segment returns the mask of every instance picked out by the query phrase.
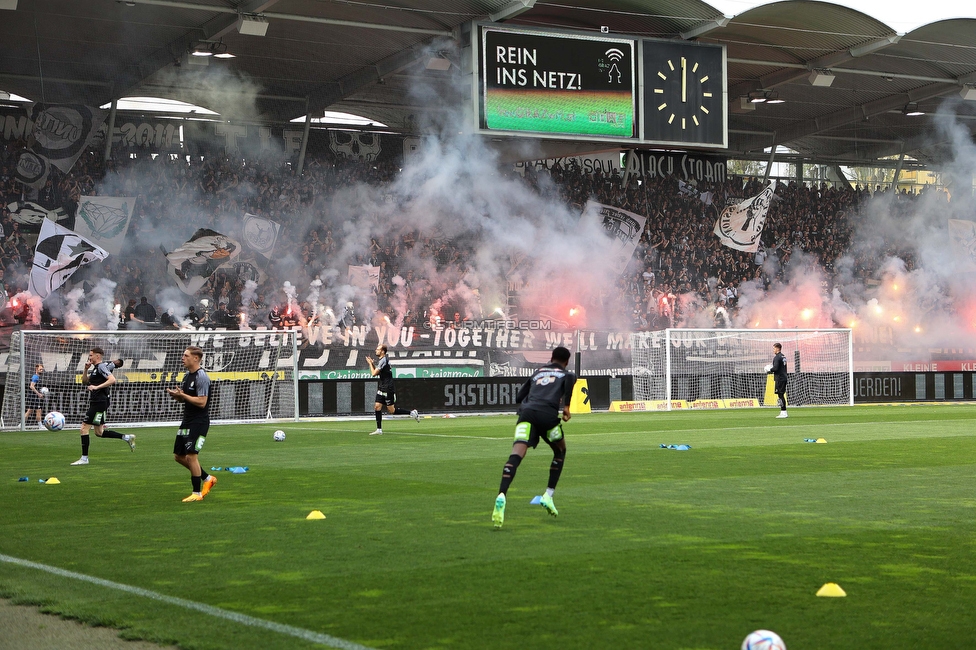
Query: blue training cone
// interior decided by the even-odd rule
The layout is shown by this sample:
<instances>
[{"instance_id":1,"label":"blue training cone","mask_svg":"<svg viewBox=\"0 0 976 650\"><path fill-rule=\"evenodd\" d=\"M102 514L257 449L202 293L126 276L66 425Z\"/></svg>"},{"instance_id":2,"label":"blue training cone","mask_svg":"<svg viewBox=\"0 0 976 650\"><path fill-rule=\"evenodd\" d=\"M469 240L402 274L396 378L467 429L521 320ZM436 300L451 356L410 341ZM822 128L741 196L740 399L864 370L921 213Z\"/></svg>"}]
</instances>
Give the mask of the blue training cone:
<instances>
[{"instance_id":1,"label":"blue training cone","mask_svg":"<svg viewBox=\"0 0 976 650\"><path fill-rule=\"evenodd\" d=\"M530 501L530 505L541 505L541 496L536 496Z\"/></svg>"}]
</instances>

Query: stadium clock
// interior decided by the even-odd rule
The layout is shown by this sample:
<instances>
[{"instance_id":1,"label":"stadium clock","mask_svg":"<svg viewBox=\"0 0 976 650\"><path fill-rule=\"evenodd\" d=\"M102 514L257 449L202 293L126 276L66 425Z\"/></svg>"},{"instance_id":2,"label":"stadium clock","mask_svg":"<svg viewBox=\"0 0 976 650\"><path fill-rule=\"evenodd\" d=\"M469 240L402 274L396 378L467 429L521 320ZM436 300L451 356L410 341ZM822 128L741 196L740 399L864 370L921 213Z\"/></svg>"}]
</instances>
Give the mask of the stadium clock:
<instances>
[{"instance_id":1,"label":"stadium clock","mask_svg":"<svg viewBox=\"0 0 976 650\"><path fill-rule=\"evenodd\" d=\"M657 142L726 146L725 75L724 49L720 47L683 43L644 41L644 92L643 139Z\"/></svg>"}]
</instances>

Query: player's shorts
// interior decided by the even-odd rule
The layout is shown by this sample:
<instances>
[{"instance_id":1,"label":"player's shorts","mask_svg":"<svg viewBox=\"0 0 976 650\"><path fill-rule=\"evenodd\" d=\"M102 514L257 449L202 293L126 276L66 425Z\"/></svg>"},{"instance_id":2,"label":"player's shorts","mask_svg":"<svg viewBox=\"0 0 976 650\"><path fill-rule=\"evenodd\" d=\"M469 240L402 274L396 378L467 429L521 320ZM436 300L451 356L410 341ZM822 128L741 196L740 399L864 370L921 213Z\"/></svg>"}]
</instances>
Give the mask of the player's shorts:
<instances>
[{"instance_id":1,"label":"player's shorts","mask_svg":"<svg viewBox=\"0 0 976 650\"><path fill-rule=\"evenodd\" d=\"M774 386L774 393L785 393L787 388L787 380L783 379L776 379Z\"/></svg>"},{"instance_id":2,"label":"player's shorts","mask_svg":"<svg viewBox=\"0 0 976 650\"><path fill-rule=\"evenodd\" d=\"M552 445L563 439L563 433L561 427L561 422L559 418L551 418L538 413L529 411L519 415L519 419L515 428L514 442L526 443L529 447L536 448L540 439L546 440L548 444Z\"/></svg>"},{"instance_id":3,"label":"player's shorts","mask_svg":"<svg viewBox=\"0 0 976 650\"><path fill-rule=\"evenodd\" d=\"M89 405L88 409L82 422L89 425L100 426L105 424L106 420L107 405Z\"/></svg>"},{"instance_id":4,"label":"player's shorts","mask_svg":"<svg viewBox=\"0 0 976 650\"><path fill-rule=\"evenodd\" d=\"M193 454L198 454L204 445L206 437L209 427L209 423L191 425L187 428L182 428L177 431L173 453L178 456L185 456Z\"/></svg>"},{"instance_id":5,"label":"player's shorts","mask_svg":"<svg viewBox=\"0 0 976 650\"><path fill-rule=\"evenodd\" d=\"M40 410L43 408L43 404L41 398L37 397L32 391L28 391L26 397L26 410Z\"/></svg>"},{"instance_id":6,"label":"player's shorts","mask_svg":"<svg viewBox=\"0 0 976 650\"><path fill-rule=\"evenodd\" d=\"M377 391L376 395L375 402L379 403L385 406L391 406L395 404L396 399L395 390L391 389L387 391Z\"/></svg>"}]
</instances>

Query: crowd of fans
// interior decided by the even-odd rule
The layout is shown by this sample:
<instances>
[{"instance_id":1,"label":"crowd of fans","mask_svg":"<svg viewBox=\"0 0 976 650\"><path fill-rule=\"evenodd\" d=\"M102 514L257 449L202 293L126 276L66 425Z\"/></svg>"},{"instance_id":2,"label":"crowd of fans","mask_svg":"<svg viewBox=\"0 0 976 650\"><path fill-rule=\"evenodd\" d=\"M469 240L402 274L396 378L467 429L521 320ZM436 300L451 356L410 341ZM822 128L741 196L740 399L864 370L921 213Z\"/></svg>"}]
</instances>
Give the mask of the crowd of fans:
<instances>
[{"instance_id":1,"label":"crowd of fans","mask_svg":"<svg viewBox=\"0 0 976 650\"><path fill-rule=\"evenodd\" d=\"M342 235L329 213L331 197L341 188L361 183L379 186L394 180L399 171L395 165L327 158L310 158L301 177L294 176L291 165L277 157L233 161L218 157L203 159L141 153L134 157L124 150L107 162L96 152L85 153L67 175L56 171L41 190L31 190L14 181L14 166L23 142L0 143L0 274L0 285L10 297L26 289L37 226L17 222L7 205L30 200L48 210L62 208L71 220L81 196L96 193L137 197L123 252L78 272L71 283L89 288L101 277L113 279L120 318L128 327L175 326L187 323L234 327L245 317L250 325L286 326L309 322L317 308L301 295L286 297L281 288L286 279L302 294L316 278L323 261L341 253ZM762 181L729 176L721 182L698 184L696 193L683 192L676 177L631 179L625 188L620 173L586 172L574 163L543 168L525 167L524 184L578 209L591 199L648 217L630 268L606 291L622 298L633 327L655 329L682 323L682 296L696 295L695 305L711 305L717 326L727 325L734 313L740 285L756 280L766 286L787 269L798 250L815 259L829 277L841 255L854 258L854 273L865 277L875 272L878 259L851 246L854 227L870 193L865 189L779 184L757 254L725 248L711 230L719 213L731 200L754 196L762 190ZM416 229L390 231L385 237L372 237L366 250L353 251L347 262L380 267L375 307L382 314L393 314L407 304L406 325L434 318L453 319L488 315L464 313L463 300L439 296L429 275L436 274L438 287L456 285L464 276L476 242L440 238ZM158 242L179 246L198 227L229 234L238 230L245 211L282 223L275 255L259 277L234 270L218 270L195 298L173 299L174 284ZM317 314L318 321L341 327L371 319L348 302L340 313ZM61 293L49 300L41 320L58 323L66 310ZM916 195L898 195L899 202L911 203ZM896 251L912 265L911 251Z\"/></svg>"}]
</instances>

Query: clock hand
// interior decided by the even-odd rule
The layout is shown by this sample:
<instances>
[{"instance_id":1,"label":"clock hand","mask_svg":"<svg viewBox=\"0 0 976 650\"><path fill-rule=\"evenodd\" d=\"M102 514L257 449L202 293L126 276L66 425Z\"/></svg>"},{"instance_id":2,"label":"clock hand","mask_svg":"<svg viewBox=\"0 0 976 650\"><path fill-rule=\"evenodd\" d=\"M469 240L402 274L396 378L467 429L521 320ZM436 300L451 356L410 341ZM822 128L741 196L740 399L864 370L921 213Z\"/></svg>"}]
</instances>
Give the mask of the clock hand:
<instances>
[{"instance_id":1,"label":"clock hand","mask_svg":"<svg viewBox=\"0 0 976 650\"><path fill-rule=\"evenodd\" d=\"M685 103L687 102L687 59L684 57L681 58L682 82L682 102Z\"/></svg>"}]
</instances>

